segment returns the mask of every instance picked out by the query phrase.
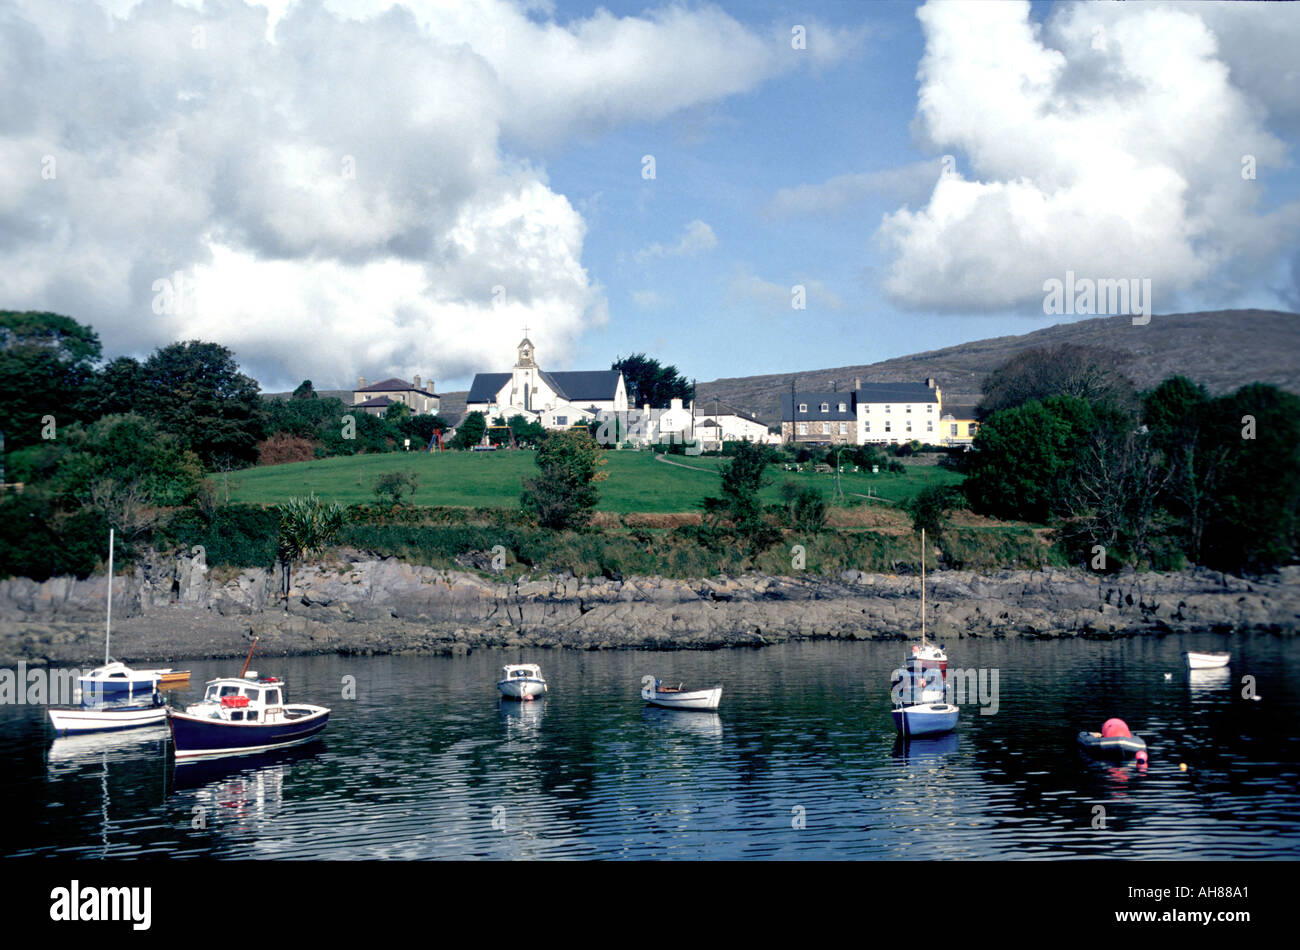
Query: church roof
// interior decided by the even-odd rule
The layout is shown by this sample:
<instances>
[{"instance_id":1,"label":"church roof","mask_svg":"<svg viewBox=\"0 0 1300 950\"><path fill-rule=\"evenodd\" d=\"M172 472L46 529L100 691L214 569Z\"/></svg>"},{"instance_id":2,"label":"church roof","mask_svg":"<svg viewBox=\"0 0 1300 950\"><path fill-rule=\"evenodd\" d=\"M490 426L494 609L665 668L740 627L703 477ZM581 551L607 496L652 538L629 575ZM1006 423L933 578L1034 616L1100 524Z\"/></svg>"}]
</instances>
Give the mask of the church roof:
<instances>
[{"instance_id":1,"label":"church roof","mask_svg":"<svg viewBox=\"0 0 1300 950\"><path fill-rule=\"evenodd\" d=\"M492 403L500 391L512 378L512 373L479 373L474 376L471 388L466 399L466 403Z\"/></svg>"},{"instance_id":2,"label":"church roof","mask_svg":"<svg viewBox=\"0 0 1300 950\"><path fill-rule=\"evenodd\" d=\"M583 400L610 400L614 399L621 374L618 370L601 371L542 372L541 375L560 396L572 402Z\"/></svg>"}]
</instances>

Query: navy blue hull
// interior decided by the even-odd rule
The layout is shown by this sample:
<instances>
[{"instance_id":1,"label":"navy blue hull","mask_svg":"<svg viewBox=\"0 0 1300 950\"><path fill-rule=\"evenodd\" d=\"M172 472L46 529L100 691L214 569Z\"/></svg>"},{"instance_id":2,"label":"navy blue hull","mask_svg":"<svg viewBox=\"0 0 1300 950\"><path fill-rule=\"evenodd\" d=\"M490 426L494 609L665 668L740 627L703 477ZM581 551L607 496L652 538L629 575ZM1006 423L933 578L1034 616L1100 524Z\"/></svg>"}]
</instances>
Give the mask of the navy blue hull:
<instances>
[{"instance_id":1,"label":"navy blue hull","mask_svg":"<svg viewBox=\"0 0 1300 950\"><path fill-rule=\"evenodd\" d=\"M271 724L232 722L194 717L173 712L168 718L177 757L203 755L230 755L251 753L303 741L320 733L327 726L329 711L325 711L295 720Z\"/></svg>"}]
</instances>

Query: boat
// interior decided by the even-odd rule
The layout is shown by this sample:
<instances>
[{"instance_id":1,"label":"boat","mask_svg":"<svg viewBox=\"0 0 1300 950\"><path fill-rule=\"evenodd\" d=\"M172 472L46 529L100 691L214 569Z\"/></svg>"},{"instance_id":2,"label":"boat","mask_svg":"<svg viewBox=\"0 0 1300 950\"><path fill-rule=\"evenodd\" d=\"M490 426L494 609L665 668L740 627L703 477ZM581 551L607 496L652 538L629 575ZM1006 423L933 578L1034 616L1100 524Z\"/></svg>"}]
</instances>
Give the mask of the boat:
<instances>
[{"instance_id":1,"label":"boat","mask_svg":"<svg viewBox=\"0 0 1300 950\"><path fill-rule=\"evenodd\" d=\"M155 674L158 678L158 689L170 689L188 685L191 675L190 670L175 670L167 667L166 669L160 669L137 671L146 674Z\"/></svg>"},{"instance_id":2,"label":"boat","mask_svg":"<svg viewBox=\"0 0 1300 950\"><path fill-rule=\"evenodd\" d=\"M83 703L100 702L108 698L117 699L124 695L129 699L139 694L151 697L156 689L160 678L157 672L132 670L123 663L113 660L111 656L111 613L115 530L110 528L107 583L106 639L104 665L96 668L78 678L77 684L80 690Z\"/></svg>"},{"instance_id":3,"label":"boat","mask_svg":"<svg viewBox=\"0 0 1300 950\"><path fill-rule=\"evenodd\" d=\"M159 693L154 691L148 701L105 702L87 706L50 709L49 716L55 731L61 735L116 731L164 724L166 720L167 710Z\"/></svg>"},{"instance_id":4,"label":"boat","mask_svg":"<svg viewBox=\"0 0 1300 950\"><path fill-rule=\"evenodd\" d=\"M239 676L214 679L206 683L203 701L187 706L183 712L168 708L167 716L177 760L188 758L254 754L297 744L317 736L327 725L330 709L310 704L288 704L285 681L272 677L260 677L247 669L257 642L256 638Z\"/></svg>"},{"instance_id":5,"label":"boat","mask_svg":"<svg viewBox=\"0 0 1300 950\"><path fill-rule=\"evenodd\" d=\"M1231 653L1202 653L1189 651L1183 653L1185 664L1189 670L1213 669L1227 666L1231 657Z\"/></svg>"},{"instance_id":6,"label":"boat","mask_svg":"<svg viewBox=\"0 0 1300 950\"><path fill-rule=\"evenodd\" d=\"M537 664L516 664L503 666L502 677L497 684L499 690L505 698L523 701L530 701L547 692L548 687Z\"/></svg>"},{"instance_id":7,"label":"boat","mask_svg":"<svg viewBox=\"0 0 1300 950\"><path fill-rule=\"evenodd\" d=\"M643 677L641 695L645 703L667 709L715 711L720 704L723 688L721 684L702 689L686 689L680 682L676 687L664 685L659 678L648 675Z\"/></svg>"},{"instance_id":8,"label":"boat","mask_svg":"<svg viewBox=\"0 0 1300 950\"><path fill-rule=\"evenodd\" d=\"M935 736L950 732L958 725L959 707L946 701L948 659L942 646L928 643L926 633L925 532L922 528L921 537L922 558L921 579L921 643L913 646L901 669L895 670L892 680L893 707L891 717L898 732L905 737Z\"/></svg>"},{"instance_id":9,"label":"boat","mask_svg":"<svg viewBox=\"0 0 1300 950\"><path fill-rule=\"evenodd\" d=\"M1077 738L1077 744L1081 750L1093 756L1124 759L1134 757L1138 763L1145 764L1148 758L1146 742L1139 737L1132 735L1129 728L1123 720L1112 718L1103 725L1101 732L1079 732Z\"/></svg>"}]
</instances>

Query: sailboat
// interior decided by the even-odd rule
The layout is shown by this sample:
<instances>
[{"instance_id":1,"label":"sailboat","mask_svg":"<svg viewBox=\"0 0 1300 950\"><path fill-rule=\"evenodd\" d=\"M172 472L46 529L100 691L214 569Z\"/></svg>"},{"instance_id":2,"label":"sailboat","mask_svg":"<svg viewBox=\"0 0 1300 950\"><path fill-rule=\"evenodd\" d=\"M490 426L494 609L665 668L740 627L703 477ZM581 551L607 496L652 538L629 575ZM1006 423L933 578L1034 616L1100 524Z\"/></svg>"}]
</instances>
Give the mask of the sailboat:
<instances>
[{"instance_id":1,"label":"sailboat","mask_svg":"<svg viewBox=\"0 0 1300 950\"><path fill-rule=\"evenodd\" d=\"M52 726L61 734L119 730L163 723L166 714L157 688L160 678L159 671L136 671L112 659L110 654L114 532L110 529L109 548L105 664L78 678L82 706L49 709Z\"/></svg>"},{"instance_id":2,"label":"sailboat","mask_svg":"<svg viewBox=\"0 0 1300 950\"><path fill-rule=\"evenodd\" d=\"M921 575L921 643L913 646L901 669L895 671L892 684L894 706L891 713L896 728L903 737L938 735L952 731L958 723L959 707L946 701L947 656L941 646L928 643L926 633L925 532L922 528L921 537L922 560Z\"/></svg>"}]
</instances>

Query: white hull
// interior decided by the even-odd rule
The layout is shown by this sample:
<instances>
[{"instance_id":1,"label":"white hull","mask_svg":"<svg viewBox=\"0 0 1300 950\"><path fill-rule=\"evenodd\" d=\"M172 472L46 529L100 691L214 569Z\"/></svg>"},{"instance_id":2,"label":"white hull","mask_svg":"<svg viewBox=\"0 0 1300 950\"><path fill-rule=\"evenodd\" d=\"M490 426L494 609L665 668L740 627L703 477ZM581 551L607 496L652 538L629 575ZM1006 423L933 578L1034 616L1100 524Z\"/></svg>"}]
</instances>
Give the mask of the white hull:
<instances>
[{"instance_id":1,"label":"white hull","mask_svg":"<svg viewBox=\"0 0 1300 950\"><path fill-rule=\"evenodd\" d=\"M652 705L667 709L712 711L718 708L722 694L722 685L700 690L663 692L648 686L642 689L641 695L644 701Z\"/></svg>"},{"instance_id":2,"label":"white hull","mask_svg":"<svg viewBox=\"0 0 1300 950\"><path fill-rule=\"evenodd\" d=\"M166 718L167 711L165 705L143 709L134 710L88 709L50 709L49 714L54 729L61 734L73 734L122 730L162 724Z\"/></svg>"},{"instance_id":3,"label":"white hull","mask_svg":"<svg viewBox=\"0 0 1300 950\"><path fill-rule=\"evenodd\" d=\"M1188 669L1193 670L1215 669L1227 666L1230 660L1230 653L1204 653L1184 652L1184 658Z\"/></svg>"},{"instance_id":4,"label":"white hull","mask_svg":"<svg viewBox=\"0 0 1300 950\"><path fill-rule=\"evenodd\" d=\"M513 678L499 681L497 685L502 695L507 698L525 701L536 699L547 691L547 685L543 679L523 678Z\"/></svg>"},{"instance_id":5,"label":"white hull","mask_svg":"<svg viewBox=\"0 0 1300 950\"><path fill-rule=\"evenodd\" d=\"M958 724L959 707L945 703L924 703L896 708L891 713L896 728L901 735L909 737L939 735L952 731Z\"/></svg>"}]
</instances>

